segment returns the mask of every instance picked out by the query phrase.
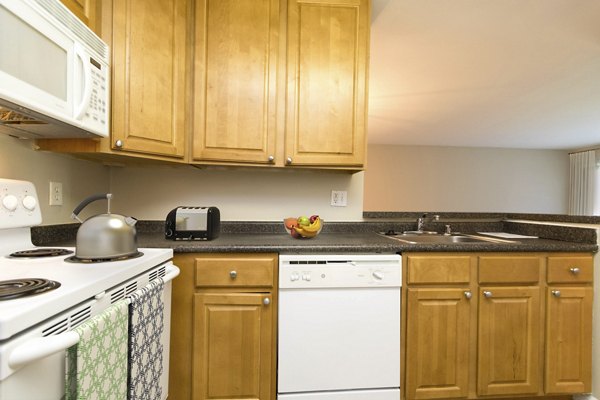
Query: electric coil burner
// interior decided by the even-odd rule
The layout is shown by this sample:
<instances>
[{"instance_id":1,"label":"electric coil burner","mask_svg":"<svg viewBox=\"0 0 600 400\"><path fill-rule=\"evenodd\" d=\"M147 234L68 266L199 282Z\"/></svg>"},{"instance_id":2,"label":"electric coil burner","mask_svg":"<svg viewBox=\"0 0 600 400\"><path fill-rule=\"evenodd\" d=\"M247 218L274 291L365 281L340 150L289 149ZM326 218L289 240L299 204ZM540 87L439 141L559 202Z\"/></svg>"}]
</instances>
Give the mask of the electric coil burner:
<instances>
[{"instance_id":1,"label":"electric coil burner","mask_svg":"<svg viewBox=\"0 0 600 400\"><path fill-rule=\"evenodd\" d=\"M26 279L20 279L0 281L0 300L7 300L30 296L36 295L42 293L55 289L61 286L59 282L41 278L30 278Z\"/></svg>"},{"instance_id":2,"label":"electric coil burner","mask_svg":"<svg viewBox=\"0 0 600 400\"><path fill-rule=\"evenodd\" d=\"M139 251L133 254L116 257L108 258L84 258L78 257L74 255L65 259L64 262L75 263L81 263L85 264L100 263L107 262L120 261L127 260L140 257L144 255L143 253Z\"/></svg>"},{"instance_id":3,"label":"electric coil burner","mask_svg":"<svg viewBox=\"0 0 600 400\"><path fill-rule=\"evenodd\" d=\"M8 256L14 258L35 258L52 257L59 256L68 255L74 252L63 248L37 248L35 249L31 249L13 252Z\"/></svg>"}]
</instances>

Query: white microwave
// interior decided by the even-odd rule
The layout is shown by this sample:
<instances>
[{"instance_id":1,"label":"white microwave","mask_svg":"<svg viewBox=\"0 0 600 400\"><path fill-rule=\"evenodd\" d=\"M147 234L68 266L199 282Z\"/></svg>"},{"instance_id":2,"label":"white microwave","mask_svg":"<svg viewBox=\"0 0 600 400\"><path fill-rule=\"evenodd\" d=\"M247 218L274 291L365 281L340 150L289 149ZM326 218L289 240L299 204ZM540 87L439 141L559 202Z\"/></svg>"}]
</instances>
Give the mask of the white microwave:
<instances>
[{"instance_id":1,"label":"white microwave","mask_svg":"<svg viewBox=\"0 0 600 400\"><path fill-rule=\"evenodd\" d=\"M18 137L39 138L107 137L109 132L110 96L110 76L109 47L58 0L0 0L0 130Z\"/></svg>"}]
</instances>

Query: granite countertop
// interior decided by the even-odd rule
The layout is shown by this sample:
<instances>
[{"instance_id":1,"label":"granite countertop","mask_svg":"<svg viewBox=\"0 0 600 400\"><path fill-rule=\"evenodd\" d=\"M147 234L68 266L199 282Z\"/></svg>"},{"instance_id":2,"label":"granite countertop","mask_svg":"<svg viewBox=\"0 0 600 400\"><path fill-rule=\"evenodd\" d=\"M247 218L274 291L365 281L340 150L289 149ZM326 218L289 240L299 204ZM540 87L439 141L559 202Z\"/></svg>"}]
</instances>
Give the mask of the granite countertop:
<instances>
[{"instance_id":1,"label":"granite countertop","mask_svg":"<svg viewBox=\"0 0 600 400\"><path fill-rule=\"evenodd\" d=\"M172 248L175 253L202 252L230 253L235 252L316 253L362 253L431 252L453 251L460 252L596 252L598 248L595 231L591 229L580 229L572 230L563 228L547 229L540 234L539 227L529 227L506 225L514 233L544 237L544 239L518 239L511 243L494 243L490 242L445 244L415 244L405 243L377 234L393 228L397 231L414 229L411 224L367 223L328 223L319 236L309 239L295 239L286 233L281 223L241 223L237 222L222 223L220 237L210 241L176 241L164 239L164 223L157 221L147 221L139 224L138 233L138 247ZM34 244L44 246L75 246L75 237L78 224L67 224L54 226L38 227L32 231ZM471 232L501 232L504 225L487 222L473 226ZM538 229L535 233L529 229Z\"/></svg>"},{"instance_id":2,"label":"granite countertop","mask_svg":"<svg viewBox=\"0 0 600 400\"><path fill-rule=\"evenodd\" d=\"M449 251L464 252L594 252L598 250L598 246L594 244L578 243L544 239L521 239L512 243L471 243L449 244L413 244L405 243L374 233L322 233L317 237L309 239L295 239L286 234L223 234L211 241L172 241L159 237L148 235L142 235L138 237L140 247L172 247L175 253L196 252L270 252L285 253L362 253L435 252Z\"/></svg>"}]
</instances>

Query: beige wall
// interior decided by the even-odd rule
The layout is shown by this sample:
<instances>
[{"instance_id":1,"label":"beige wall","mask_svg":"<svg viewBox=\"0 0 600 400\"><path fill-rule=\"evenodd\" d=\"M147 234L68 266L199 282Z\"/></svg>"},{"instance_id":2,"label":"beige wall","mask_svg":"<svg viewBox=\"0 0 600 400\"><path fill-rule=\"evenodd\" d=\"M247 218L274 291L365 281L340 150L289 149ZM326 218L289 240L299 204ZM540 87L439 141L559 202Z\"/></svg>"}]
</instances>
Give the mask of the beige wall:
<instances>
[{"instance_id":1,"label":"beige wall","mask_svg":"<svg viewBox=\"0 0 600 400\"><path fill-rule=\"evenodd\" d=\"M287 216L316 213L331 221L353 221L362 219L364 185L364 209L370 211L469 211L565 213L567 208L568 158L565 152L553 151L396 146L369 145L367 172L354 174L327 172L251 169L199 169L187 166L121 167L107 167L97 163L74 159L69 156L32 150L32 141L14 139L6 135L0 135L0 177L34 181L40 198L44 224L68 223L73 209L82 199L91 194L111 191L114 195L114 211L142 219L163 220L168 211L178 205L215 205L220 208L223 220L264 220L277 221ZM48 206L48 184L50 180L64 183L64 206ZM330 207L331 190L348 190L348 207ZM106 205L99 203L82 212L84 217L102 211Z\"/></svg>"},{"instance_id":2,"label":"beige wall","mask_svg":"<svg viewBox=\"0 0 600 400\"><path fill-rule=\"evenodd\" d=\"M22 140L13 138L5 134L0 134L0 178L13 179L32 181L36 187L41 206L43 225L74 222L70 216L76 205L84 198L92 194L106 192L109 188L109 168L96 163L74 159L68 156L44 152L34 151L32 140ZM48 206L50 180L63 183L64 200L63 206ZM83 213L97 213L107 205L97 204L92 206Z\"/></svg>"},{"instance_id":3,"label":"beige wall","mask_svg":"<svg viewBox=\"0 0 600 400\"><path fill-rule=\"evenodd\" d=\"M567 212L568 192L568 155L565 151L479 148L368 145L368 167L365 173L365 183L364 206L366 211L395 211L502 212L552 213L563 214Z\"/></svg>"},{"instance_id":4,"label":"beige wall","mask_svg":"<svg viewBox=\"0 0 600 400\"><path fill-rule=\"evenodd\" d=\"M200 169L188 166L118 167L107 167L97 163L76 159L66 155L35 151L32 141L15 139L5 134L0 136L0 178L28 180L35 184L40 200L44 225L73 222L70 216L73 209L84 198L92 194L112 192L114 196L113 212L131 215L139 219L162 220L171 209L179 205L213 205L220 208L222 220L254 221L259 220L279 221L288 216L319 214L327 221L362 220L363 201L363 173L351 174L338 172L290 171L255 169L240 170L228 169ZM62 182L64 192L64 206L48 206L49 181ZM346 190L348 194L348 207L330 207L331 190ZM105 210L106 203L98 202L85 209L81 216L86 217Z\"/></svg>"},{"instance_id":5,"label":"beige wall","mask_svg":"<svg viewBox=\"0 0 600 400\"><path fill-rule=\"evenodd\" d=\"M131 167L111 169L111 189L114 195L115 210L121 213L131 215L139 219L160 220L164 219L169 211L177 206L218 206L223 221L281 221L284 217L317 214L327 221L362 220L363 200L363 173L350 174L338 172L252 169L241 170L225 169L198 169L190 166L172 167ZM348 207L334 207L330 206L331 190L346 190L348 194Z\"/></svg>"}]
</instances>

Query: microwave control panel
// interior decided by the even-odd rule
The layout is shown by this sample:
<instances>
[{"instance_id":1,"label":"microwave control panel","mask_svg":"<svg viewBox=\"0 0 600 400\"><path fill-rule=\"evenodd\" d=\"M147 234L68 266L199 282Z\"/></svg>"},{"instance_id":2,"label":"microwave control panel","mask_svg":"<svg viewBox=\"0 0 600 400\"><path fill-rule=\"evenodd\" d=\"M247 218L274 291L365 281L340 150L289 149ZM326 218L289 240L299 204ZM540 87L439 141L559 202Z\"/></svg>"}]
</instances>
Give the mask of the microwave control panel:
<instances>
[{"instance_id":1,"label":"microwave control panel","mask_svg":"<svg viewBox=\"0 0 600 400\"><path fill-rule=\"evenodd\" d=\"M91 84L91 91L88 105L83 116L83 120L87 125L92 127L104 136L108 136L109 126L109 115L110 111L109 102L110 89L109 74L110 74L109 67L105 64L95 60L94 58L90 57L90 70L91 79L89 80Z\"/></svg>"}]
</instances>

